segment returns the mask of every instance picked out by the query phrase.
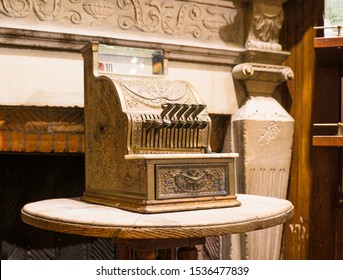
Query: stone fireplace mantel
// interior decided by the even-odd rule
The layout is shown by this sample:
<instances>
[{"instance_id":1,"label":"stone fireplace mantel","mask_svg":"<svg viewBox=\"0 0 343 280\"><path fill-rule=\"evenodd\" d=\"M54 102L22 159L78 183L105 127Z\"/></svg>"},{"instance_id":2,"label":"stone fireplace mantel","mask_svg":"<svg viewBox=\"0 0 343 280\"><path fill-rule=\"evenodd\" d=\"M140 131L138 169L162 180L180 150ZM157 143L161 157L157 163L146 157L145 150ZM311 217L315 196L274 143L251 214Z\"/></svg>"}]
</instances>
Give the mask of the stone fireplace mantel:
<instances>
[{"instance_id":1,"label":"stone fireplace mantel","mask_svg":"<svg viewBox=\"0 0 343 280\"><path fill-rule=\"evenodd\" d=\"M240 152L238 189L254 194L263 194L270 189L262 179L266 178L264 170L272 170L269 178L275 178L273 169L262 164L270 161L271 155L264 153L261 162L251 159L255 155L254 148L261 144L266 151L272 151L280 141L286 143L280 168L284 174L275 190L284 195L287 185L294 121L273 97L278 88L293 77L293 71L282 65L290 53L282 49L279 39L284 19L283 5L287 0L82 0L20 0L16 1L0 0L0 63L7 66L0 69L0 75L5 83L0 83L0 152L54 153L84 153L82 60L80 50L87 43L95 40L105 44L133 47L159 49L164 51L168 66L168 75L174 79L183 79L195 86L208 106L209 114L229 116L232 120L224 146ZM246 255L242 251L238 257L256 257L255 237L249 237ZM275 113L271 118L261 120L250 118L251 109L258 109L257 115L267 116L270 103ZM223 256L225 240L220 242L215 241L211 251L222 257L234 258L236 256ZM261 184L252 185L248 176L251 170L260 171ZM275 119L275 115L287 116L286 122ZM277 258L278 253L261 256ZM46 69L38 68L47 61ZM249 168L250 161L257 165ZM257 141L271 138L272 141ZM275 196L272 191L267 195ZM20 69L23 65L28 68Z\"/></svg>"}]
</instances>

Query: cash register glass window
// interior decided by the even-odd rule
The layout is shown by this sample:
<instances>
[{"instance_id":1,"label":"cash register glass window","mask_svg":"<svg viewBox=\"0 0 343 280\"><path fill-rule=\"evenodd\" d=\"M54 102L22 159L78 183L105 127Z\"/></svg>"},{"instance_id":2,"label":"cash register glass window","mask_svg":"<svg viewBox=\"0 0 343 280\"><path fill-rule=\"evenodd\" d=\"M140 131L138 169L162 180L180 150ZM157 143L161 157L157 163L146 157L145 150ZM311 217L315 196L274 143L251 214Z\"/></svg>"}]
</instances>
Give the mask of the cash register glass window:
<instances>
[{"instance_id":1,"label":"cash register glass window","mask_svg":"<svg viewBox=\"0 0 343 280\"><path fill-rule=\"evenodd\" d=\"M163 51L159 50L144 49L123 47L102 45L99 45L98 58L98 71L100 72L118 74L126 74L149 75L163 75Z\"/></svg>"}]
</instances>

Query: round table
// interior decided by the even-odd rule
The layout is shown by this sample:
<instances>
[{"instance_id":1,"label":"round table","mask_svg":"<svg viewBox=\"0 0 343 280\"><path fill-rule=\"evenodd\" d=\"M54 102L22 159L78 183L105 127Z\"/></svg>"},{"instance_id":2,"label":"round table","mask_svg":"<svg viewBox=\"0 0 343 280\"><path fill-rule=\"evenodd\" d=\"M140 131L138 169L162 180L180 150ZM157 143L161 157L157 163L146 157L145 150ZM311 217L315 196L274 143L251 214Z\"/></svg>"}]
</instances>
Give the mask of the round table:
<instances>
[{"instance_id":1,"label":"round table","mask_svg":"<svg viewBox=\"0 0 343 280\"><path fill-rule=\"evenodd\" d=\"M64 198L50 199L26 204L22 210L22 220L26 223L42 229L65 233L95 237L112 238L114 242L135 250L141 259L155 259L158 249L165 248L179 248L177 257L196 259L196 252L195 245L204 243L205 237L214 236L222 236L228 234L241 233L271 227L285 222L292 217L294 208L291 202L287 200L261 196L237 194L242 206L214 209L172 212L168 213L146 214L132 212L112 207L89 203L82 201L78 198ZM125 259L129 257L122 246L121 253L121 258Z\"/></svg>"}]
</instances>

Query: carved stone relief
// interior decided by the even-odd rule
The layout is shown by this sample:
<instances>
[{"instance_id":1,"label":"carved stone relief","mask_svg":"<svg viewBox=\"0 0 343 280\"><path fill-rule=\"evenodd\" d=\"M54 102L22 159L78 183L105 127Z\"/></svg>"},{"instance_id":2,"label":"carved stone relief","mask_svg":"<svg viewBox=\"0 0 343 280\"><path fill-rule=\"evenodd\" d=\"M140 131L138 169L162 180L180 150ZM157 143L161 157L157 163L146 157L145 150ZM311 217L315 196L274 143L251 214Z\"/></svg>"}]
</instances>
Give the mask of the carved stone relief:
<instances>
[{"instance_id":1,"label":"carved stone relief","mask_svg":"<svg viewBox=\"0 0 343 280\"><path fill-rule=\"evenodd\" d=\"M53 0L49 1L39 0L18 0L14 1L8 0L0 0L0 13L7 17L14 18L27 18L31 16L41 21L58 21L64 19L68 20L74 24L80 24L82 21L81 13L65 4L60 0ZM78 4L82 1L78 0L69 0L70 4Z\"/></svg>"},{"instance_id":2,"label":"carved stone relief","mask_svg":"<svg viewBox=\"0 0 343 280\"><path fill-rule=\"evenodd\" d=\"M267 50L280 51L282 50L282 46L279 43L279 36L280 32L283 22L284 18L284 14L282 4L288 0L253 0L252 2L250 22L248 37L246 41L246 48L254 48Z\"/></svg>"},{"instance_id":3,"label":"carved stone relief","mask_svg":"<svg viewBox=\"0 0 343 280\"><path fill-rule=\"evenodd\" d=\"M0 17L11 23L22 24L25 29L30 21L30 26L41 27L45 24L58 28L63 26L73 28L78 27L80 31L85 28L110 32L136 32L152 33L162 35L182 37L199 40L214 40L237 43L239 39L240 21L239 11L240 5L239 1L202 1L204 2L182 0L178 1L164 0L72 0L65 1L58 0L0 0Z\"/></svg>"}]
</instances>

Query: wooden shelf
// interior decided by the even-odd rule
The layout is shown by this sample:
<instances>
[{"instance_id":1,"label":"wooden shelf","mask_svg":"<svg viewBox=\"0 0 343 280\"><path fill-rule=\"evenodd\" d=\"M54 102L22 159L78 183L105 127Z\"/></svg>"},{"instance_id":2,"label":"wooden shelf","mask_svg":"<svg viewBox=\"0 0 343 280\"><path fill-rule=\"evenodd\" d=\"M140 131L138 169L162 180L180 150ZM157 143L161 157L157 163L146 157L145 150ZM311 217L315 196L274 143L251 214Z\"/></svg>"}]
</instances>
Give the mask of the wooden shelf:
<instances>
[{"instance_id":1,"label":"wooden shelf","mask_svg":"<svg viewBox=\"0 0 343 280\"><path fill-rule=\"evenodd\" d=\"M317 58L320 64L320 65L327 66L331 66L329 67L343 65L343 37L328 37L330 38L322 37L317 37L315 38L314 39L314 47Z\"/></svg>"},{"instance_id":2,"label":"wooden shelf","mask_svg":"<svg viewBox=\"0 0 343 280\"><path fill-rule=\"evenodd\" d=\"M342 47L343 45L343 37L317 37L315 38L314 39L314 48L333 48Z\"/></svg>"},{"instance_id":3,"label":"wooden shelf","mask_svg":"<svg viewBox=\"0 0 343 280\"><path fill-rule=\"evenodd\" d=\"M325 135L327 136L313 136L313 146L332 147L339 147L343 146L343 136L336 136L338 135L331 136Z\"/></svg>"},{"instance_id":4,"label":"wooden shelf","mask_svg":"<svg viewBox=\"0 0 343 280\"><path fill-rule=\"evenodd\" d=\"M315 37L314 40L314 47L317 58L320 66L331 67L343 67L343 37ZM339 135L325 135L321 136L315 135L317 136L313 136L313 146L332 147L343 147L343 136Z\"/></svg>"}]
</instances>

